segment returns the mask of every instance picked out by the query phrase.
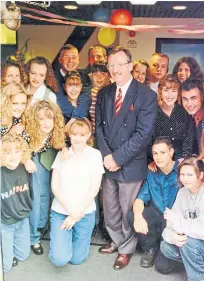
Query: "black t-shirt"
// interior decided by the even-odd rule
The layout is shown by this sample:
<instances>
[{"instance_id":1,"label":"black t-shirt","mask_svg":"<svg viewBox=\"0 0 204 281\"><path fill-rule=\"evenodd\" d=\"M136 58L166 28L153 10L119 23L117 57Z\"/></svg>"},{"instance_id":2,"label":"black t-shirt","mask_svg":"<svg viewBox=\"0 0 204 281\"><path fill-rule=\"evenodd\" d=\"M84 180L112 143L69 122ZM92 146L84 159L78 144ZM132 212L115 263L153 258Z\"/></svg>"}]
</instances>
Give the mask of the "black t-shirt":
<instances>
[{"instance_id":1,"label":"black t-shirt","mask_svg":"<svg viewBox=\"0 0 204 281\"><path fill-rule=\"evenodd\" d=\"M1 167L1 219L2 223L7 224L12 224L16 223L29 216L29 214L32 208L32 195L31 188L29 185L29 174L25 171L24 165L20 164L15 170L11 170L6 167Z\"/></svg>"}]
</instances>

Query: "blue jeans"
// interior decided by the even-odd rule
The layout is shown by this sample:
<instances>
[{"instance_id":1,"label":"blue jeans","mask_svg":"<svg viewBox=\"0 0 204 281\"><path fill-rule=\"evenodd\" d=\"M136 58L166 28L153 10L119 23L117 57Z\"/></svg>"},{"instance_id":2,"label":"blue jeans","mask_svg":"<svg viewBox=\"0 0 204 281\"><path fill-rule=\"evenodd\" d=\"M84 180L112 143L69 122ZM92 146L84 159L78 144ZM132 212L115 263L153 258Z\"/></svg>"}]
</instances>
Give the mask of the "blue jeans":
<instances>
[{"instance_id":1,"label":"blue jeans","mask_svg":"<svg viewBox=\"0 0 204 281\"><path fill-rule=\"evenodd\" d=\"M53 263L57 266L63 266L68 263L75 264L80 264L84 262L88 257L91 239L92 233L95 223L95 211L91 213L86 215L79 221L73 226L71 230L60 230L61 226L64 220L68 216L56 212L52 210L51 212L51 216L50 220L51 224L50 241L50 246L49 257L52 263Z\"/></svg>"},{"instance_id":2,"label":"blue jeans","mask_svg":"<svg viewBox=\"0 0 204 281\"><path fill-rule=\"evenodd\" d=\"M45 227L48 220L48 215L50 204L51 189L50 184L50 177L51 173L41 164L39 158L39 154L37 154L31 159L35 162L37 169L37 171L32 174L32 179L33 197L33 207L29 217L30 221L30 232L31 238L30 236L31 245L35 245L35 244L40 242L40 233L37 228L41 228Z\"/></svg>"},{"instance_id":3,"label":"blue jeans","mask_svg":"<svg viewBox=\"0 0 204 281\"><path fill-rule=\"evenodd\" d=\"M165 257L174 260L181 262L184 264L188 278L189 281L199 281L204 278L204 240L195 239L195 238L188 237L187 242L184 246L180 247L170 244L164 241L161 242L161 247L160 245L161 250Z\"/></svg>"},{"instance_id":4,"label":"blue jeans","mask_svg":"<svg viewBox=\"0 0 204 281\"><path fill-rule=\"evenodd\" d=\"M30 253L30 235L29 220L30 219L26 218L22 220L21 221L11 225L1 224L2 246L3 260L3 264L4 272L8 272L10 271L12 267L13 257L15 256L18 260L23 261L28 258L28 257Z\"/></svg>"}]
</instances>

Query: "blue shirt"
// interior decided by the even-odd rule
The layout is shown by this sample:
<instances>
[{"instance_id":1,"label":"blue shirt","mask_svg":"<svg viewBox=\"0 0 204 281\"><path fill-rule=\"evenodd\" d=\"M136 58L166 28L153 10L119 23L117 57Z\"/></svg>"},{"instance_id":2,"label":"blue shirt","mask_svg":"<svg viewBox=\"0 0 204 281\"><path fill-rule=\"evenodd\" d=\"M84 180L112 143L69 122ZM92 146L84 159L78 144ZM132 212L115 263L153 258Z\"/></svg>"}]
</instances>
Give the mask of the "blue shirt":
<instances>
[{"instance_id":1,"label":"blue shirt","mask_svg":"<svg viewBox=\"0 0 204 281\"><path fill-rule=\"evenodd\" d=\"M65 118L65 120L68 120L72 118L81 118L88 117L89 115L89 109L92 101L91 96L90 88L83 83L83 88L77 100L77 106L76 108L68 101L67 96L65 93L64 86L63 87L64 81L64 77L61 75L60 71L55 72L55 74L58 83L59 91L57 94L57 102L60 107Z\"/></svg>"},{"instance_id":2,"label":"blue shirt","mask_svg":"<svg viewBox=\"0 0 204 281\"><path fill-rule=\"evenodd\" d=\"M171 208L172 208L174 202L177 194L178 189L177 182L177 170L178 162L175 162L174 166L172 170L168 175L164 173L159 169L155 172L148 171L147 177L142 186L138 195L137 194L137 199L139 199L143 201L146 205L149 203L153 203L161 213L163 213L166 207Z\"/></svg>"}]
</instances>

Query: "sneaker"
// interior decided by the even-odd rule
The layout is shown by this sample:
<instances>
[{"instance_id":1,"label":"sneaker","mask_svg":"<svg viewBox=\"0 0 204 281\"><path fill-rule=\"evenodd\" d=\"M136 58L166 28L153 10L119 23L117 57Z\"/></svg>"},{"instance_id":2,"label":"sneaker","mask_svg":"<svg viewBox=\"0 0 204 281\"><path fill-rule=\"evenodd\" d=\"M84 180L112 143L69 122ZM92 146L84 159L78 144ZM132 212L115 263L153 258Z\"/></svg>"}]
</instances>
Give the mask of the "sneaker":
<instances>
[{"instance_id":1,"label":"sneaker","mask_svg":"<svg viewBox=\"0 0 204 281\"><path fill-rule=\"evenodd\" d=\"M18 265L18 261L16 257L13 257L12 267L14 267Z\"/></svg>"},{"instance_id":2,"label":"sneaker","mask_svg":"<svg viewBox=\"0 0 204 281\"><path fill-rule=\"evenodd\" d=\"M149 250L144 252L144 254L142 256L140 264L143 267L148 268L153 266L157 255L157 251L158 253L157 249L153 248L152 248Z\"/></svg>"}]
</instances>

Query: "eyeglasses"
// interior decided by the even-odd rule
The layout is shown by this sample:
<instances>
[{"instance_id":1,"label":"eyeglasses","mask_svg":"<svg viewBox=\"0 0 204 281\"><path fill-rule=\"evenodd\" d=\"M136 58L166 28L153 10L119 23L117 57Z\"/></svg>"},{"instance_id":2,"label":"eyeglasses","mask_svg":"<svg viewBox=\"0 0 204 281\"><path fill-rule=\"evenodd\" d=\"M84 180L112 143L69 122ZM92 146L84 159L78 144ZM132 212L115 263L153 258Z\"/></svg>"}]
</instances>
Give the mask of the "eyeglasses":
<instances>
[{"instance_id":1,"label":"eyeglasses","mask_svg":"<svg viewBox=\"0 0 204 281\"><path fill-rule=\"evenodd\" d=\"M113 70L115 67L120 68L124 66L125 65L129 64L131 62L127 62L123 64L119 64L109 65L106 67L110 70Z\"/></svg>"}]
</instances>

